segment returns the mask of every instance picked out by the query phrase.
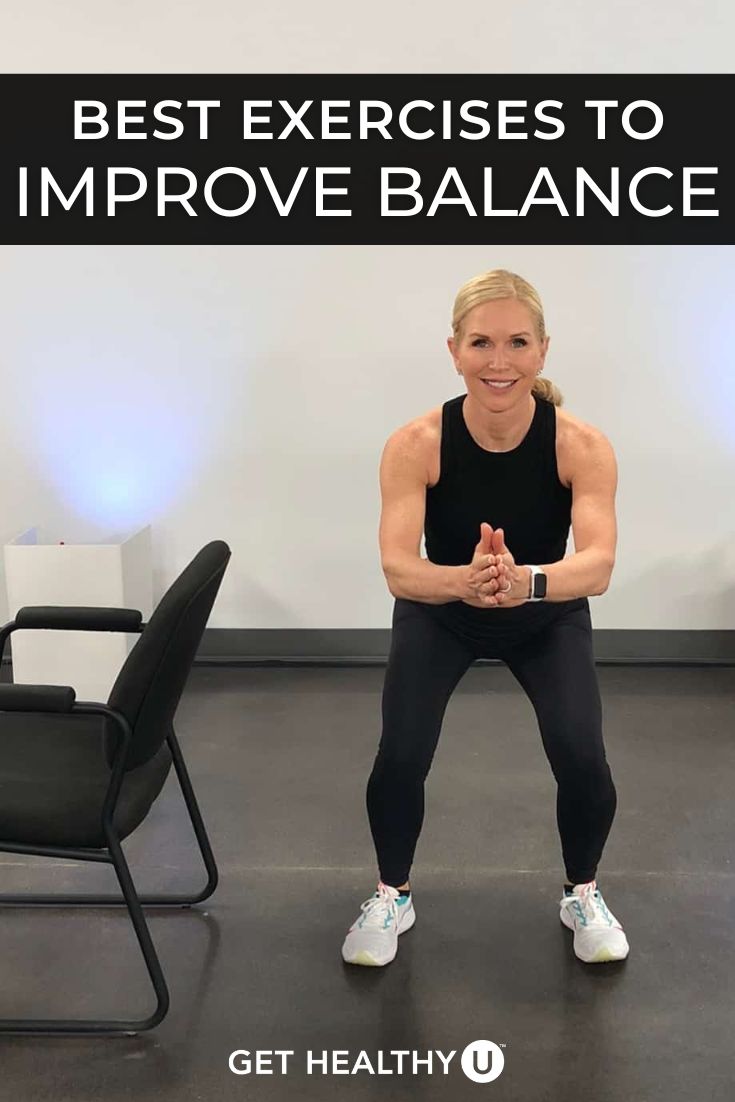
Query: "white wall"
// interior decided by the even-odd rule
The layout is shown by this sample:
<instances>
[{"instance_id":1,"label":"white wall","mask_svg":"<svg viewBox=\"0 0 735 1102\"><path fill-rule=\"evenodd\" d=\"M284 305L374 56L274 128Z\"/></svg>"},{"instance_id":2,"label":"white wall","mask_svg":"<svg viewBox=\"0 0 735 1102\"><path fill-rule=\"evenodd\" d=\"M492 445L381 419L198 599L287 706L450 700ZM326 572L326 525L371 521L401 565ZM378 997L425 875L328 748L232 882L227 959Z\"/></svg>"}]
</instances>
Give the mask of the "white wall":
<instances>
[{"instance_id":1,"label":"white wall","mask_svg":"<svg viewBox=\"0 0 735 1102\"><path fill-rule=\"evenodd\" d=\"M590 72L732 72L735 11L729 0L611 0L596 5L588 0L464 0L450 5L443 0L374 0L369 4L347 4L340 0L270 0L259 4L233 0L210 0L207 4L178 0L64 0L38 0L25 4L3 4L0 67L1 72L413 72L473 72L477 73Z\"/></svg>"},{"instance_id":2,"label":"white wall","mask_svg":"<svg viewBox=\"0 0 735 1102\"><path fill-rule=\"evenodd\" d=\"M153 525L156 600L199 547L212 538L225 538L234 552L210 627L387 627L392 602L378 562L379 459L386 437L396 426L465 389L445 347L453 296L464 279L489 267L504 266L524 274L542 293L551 343L545 373L561 386L568 410L603 429L616 449L619 465L617 564L612 585L593 605L596 627L656 628L732 628L735 623L735 433L735 381L730 370L735 327L730 305L735 298L735 249L687 247L52 247L5 247L0 250L0 298L3 313L0 424L4 446L0 542L36 522L67 541L91 540L149 523Z\"/></svg>"}]
</instances>

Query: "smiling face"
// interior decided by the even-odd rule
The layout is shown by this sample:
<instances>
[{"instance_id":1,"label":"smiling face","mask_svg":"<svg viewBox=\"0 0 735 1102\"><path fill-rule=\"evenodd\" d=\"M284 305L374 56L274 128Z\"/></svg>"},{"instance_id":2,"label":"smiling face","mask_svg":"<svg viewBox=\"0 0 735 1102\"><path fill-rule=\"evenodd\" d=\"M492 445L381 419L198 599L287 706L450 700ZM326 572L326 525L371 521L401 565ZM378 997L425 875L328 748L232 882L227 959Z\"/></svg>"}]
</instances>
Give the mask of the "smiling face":
<instances>
[{"instance_id":1,"label":"smiling face","mask_svg":"<svg viewBox=\"0 0 735 1102\"><path fill-rule=\"evenodd\" d=\"M457 339L448 338L447 344L457 369L465 379L469 393L484 405L494 409L504 408L527 402L535 379L543 365L550 338L539 339L533 314L527 305L514 298L505 298L485 302L473 307L464 317ZM510 386L497 388L490 385L491 380L501 383L512 382Z\"/></svg>"}]
</instances>

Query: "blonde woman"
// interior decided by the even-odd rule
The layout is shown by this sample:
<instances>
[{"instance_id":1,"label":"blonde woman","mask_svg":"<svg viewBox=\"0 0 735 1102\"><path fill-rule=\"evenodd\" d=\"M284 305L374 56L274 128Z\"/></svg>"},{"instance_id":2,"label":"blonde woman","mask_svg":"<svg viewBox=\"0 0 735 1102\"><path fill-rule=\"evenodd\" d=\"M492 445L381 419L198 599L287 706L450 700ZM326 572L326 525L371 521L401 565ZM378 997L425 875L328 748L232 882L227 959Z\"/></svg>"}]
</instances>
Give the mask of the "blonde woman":
<instances>
[{"instance_id":1,"label":"blonde woman","mask_svg":"<svg viewBox=\"0 0 735 1102\"><path fill-rule=\"evenodd\" d=\"M574 932L574 952L589 964L624 959L630 949L623 929L606 905L595 879L618 800L603 744L600 694L594 662L589 597L606 591L615 560L617 467L613 449L602 432L561 409L561 393L542 373L549 344L540 297L526 279L503 269L476 275L459 289L454 305L449 352L467 391L399 428L388 438L381 460L380 558L394 603L391 644L382 697L383 730L367 788L367 807L379 872L377 892L364 902L341 947L344 961L360 965L386 965L396 956L399 935L414 925L415 913L409 874L424 816L424 788L450 696L475 658L499 658L506 664L533 703L545 752L557 784L556 812L566 879L559 902L561 921ZM564 557L571 524L576 553ZM425 532L427 559L420 558L421 531Z\"/></svg>"}]
</instances>

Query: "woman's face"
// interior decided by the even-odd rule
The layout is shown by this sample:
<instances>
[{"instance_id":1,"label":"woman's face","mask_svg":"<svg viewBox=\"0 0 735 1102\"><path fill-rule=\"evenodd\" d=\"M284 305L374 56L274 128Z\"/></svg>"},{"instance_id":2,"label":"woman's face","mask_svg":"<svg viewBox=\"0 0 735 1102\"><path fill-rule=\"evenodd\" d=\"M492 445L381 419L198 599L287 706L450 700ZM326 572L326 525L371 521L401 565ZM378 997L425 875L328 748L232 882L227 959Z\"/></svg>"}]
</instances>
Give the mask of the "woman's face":
<instances>
[{"instance_id":1,"label":"woman's face","mask_svg":"<svg viewBox=\"0 0 735 1102\"><path fill-rule=\"evenodd\" d=\"M465 379L468 391L484 404L496 409L508 408L526 400L531 391L535 378L543 365L549 342L548 335L542 343L538 338L532 314L526 305L513 298L485 302L471 309L463 320L461 337L457 342L450 336L447 343L456 367ZM509 387L493 388L486 380L513 383Z\"/></svg>"}]
</instances>

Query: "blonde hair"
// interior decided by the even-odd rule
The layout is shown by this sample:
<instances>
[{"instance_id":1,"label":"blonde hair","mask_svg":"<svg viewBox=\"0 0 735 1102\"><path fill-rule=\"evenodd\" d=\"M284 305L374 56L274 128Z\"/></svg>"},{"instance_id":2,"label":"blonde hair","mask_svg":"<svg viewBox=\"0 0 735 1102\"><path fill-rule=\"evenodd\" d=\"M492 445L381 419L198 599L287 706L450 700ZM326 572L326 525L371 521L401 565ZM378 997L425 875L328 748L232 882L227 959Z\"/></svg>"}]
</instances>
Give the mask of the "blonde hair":
<instances>
[{"instance_id":1,"label":"blonde hair","mask_svg":"<svg viewBox=\"0 0 735 1102\"><path fill-rule=\"evenodd\" d=\"M543 309L540 298L534 287L519 275L504 269L495 269L470 278L459 290L455 299L452 317L452 327L455 340L461 340L463 321L468 312L474 307L487 301L508 298L514 298L523 303L529 308L539 341L543 341L546 336ZM532 391L541 398L557 406L563 405L563 395L557 386L549 379L538 376L533 383Z\"/></svg>"}]
</instances>

